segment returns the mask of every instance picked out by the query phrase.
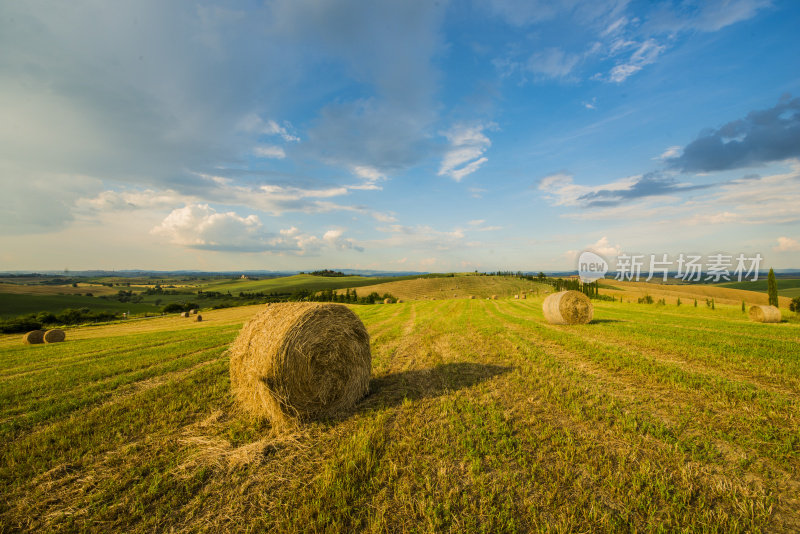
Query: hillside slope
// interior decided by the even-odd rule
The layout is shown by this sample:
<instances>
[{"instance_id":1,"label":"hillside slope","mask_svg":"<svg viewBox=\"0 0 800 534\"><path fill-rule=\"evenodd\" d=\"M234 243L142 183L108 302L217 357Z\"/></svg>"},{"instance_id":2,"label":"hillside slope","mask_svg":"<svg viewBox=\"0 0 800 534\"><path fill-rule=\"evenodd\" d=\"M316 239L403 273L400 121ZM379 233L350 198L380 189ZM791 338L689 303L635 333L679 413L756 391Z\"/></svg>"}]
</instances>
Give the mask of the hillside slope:
<instances>
[{"instance_id":1,"label":"hillside slope","mask_svg":"<svg viewBox=\"0 0 800 534\"><path fill-rule=\"evenodd\" d=\"M531 282L510 276L490 276L456 275L452 277L417 278L410 280L388 282L356 288L359 295L364 296L374 291L382 295L387 293L404 300L434 300L475 297L480 298L487 298L496 295L500 298L509 298L524 291L536 294L542 294L552 291L551 286Z\"/></svg>"}]
</instances>

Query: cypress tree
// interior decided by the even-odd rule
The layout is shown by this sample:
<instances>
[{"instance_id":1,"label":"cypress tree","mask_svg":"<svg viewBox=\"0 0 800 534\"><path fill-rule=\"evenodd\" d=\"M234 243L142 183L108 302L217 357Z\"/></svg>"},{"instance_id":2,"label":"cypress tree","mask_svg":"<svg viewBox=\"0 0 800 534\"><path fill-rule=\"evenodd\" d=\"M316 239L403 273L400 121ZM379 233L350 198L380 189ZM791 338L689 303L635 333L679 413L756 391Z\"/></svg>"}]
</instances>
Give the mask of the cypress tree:
<instances>
[{"instance_id":1,"label":"cypress tree","mask_svg":"<svg viewBox=\"0 0 800 534\"><path fill-rule=\"evenodd\" d=\"M777 284L774 272L771 267L768 276L768 293L769 305L778 307L779 303L778 299L778 295Z\"/></svg>"}]
</instances>

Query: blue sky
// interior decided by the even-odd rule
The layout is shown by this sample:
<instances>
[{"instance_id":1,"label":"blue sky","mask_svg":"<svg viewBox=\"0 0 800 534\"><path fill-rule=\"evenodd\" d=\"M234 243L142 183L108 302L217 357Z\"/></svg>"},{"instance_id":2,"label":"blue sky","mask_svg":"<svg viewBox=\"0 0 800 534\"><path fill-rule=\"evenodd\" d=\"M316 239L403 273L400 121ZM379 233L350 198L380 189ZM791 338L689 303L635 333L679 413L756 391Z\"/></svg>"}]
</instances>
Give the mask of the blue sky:
<instances>
[{"instance_id":1,"label":"blue sky","mask_svg":"<svg viewBox=\"0 0 800 534\"><path fill-rule=\"evenodd\" d=\"M800 2L758 0L633 2L623 1L390 1L384 2L279 0L263 2L4 2L0 12L0 269L200 269L211 270L347 268L432 271L518 269L571 269L580 250L592 249L612 260L620 252L651 254L763 254L765 267L800 268Z\"/></svg>"}]
</instances>

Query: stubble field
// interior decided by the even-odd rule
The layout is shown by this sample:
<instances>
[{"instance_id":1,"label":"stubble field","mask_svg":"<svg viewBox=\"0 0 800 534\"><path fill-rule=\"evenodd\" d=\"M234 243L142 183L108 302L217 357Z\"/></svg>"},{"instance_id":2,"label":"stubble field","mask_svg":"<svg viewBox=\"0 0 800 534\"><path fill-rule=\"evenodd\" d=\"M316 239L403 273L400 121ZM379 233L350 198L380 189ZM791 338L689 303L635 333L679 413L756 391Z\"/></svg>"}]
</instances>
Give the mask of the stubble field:
<instances>
[{"instance_id":1,"label":"stubble field","mask_svg":"<svg viewBox=\"0 0 800 534\"><path fill-rule=\"evenodd\" d=\"M800 529L800 324L750 324L737 307L650 306L615 302L595 302L595 322L582 326L554 326L544 323L540 297L520 301L455 299L352 307L369 328L374 368L370 395L341 419L313 422L281 434L238 413L230 398L226 347L258 306L206 312L202 324L171 317L103 327L71 329L66 344L22 346L18 336L0 337L0 440L3 450L0 468L0 524L3 530L133 531L203 530L424 532L603 531L795 531Z\"/></svg>"}]
</instances>

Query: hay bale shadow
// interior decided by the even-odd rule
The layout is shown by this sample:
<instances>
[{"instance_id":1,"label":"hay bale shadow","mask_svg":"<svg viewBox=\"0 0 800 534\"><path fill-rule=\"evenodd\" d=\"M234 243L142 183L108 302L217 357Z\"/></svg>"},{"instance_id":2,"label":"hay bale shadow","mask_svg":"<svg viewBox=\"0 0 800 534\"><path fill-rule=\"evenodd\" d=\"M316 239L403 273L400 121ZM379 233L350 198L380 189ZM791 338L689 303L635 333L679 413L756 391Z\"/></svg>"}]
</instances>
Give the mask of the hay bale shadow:
<instances>
[{"instance_id":1,"label":"hay bale shadow","mask_svg":"<svg viewBox=\"0 0 800 534\"><path fill-rule=\"evenodd\" d=\"M371 379L369 386L370 393L356 405L353 411L357 412L396 406L402 403L405 399L414 400L436 397L449 392L473 386L488 379L510 372L513 367L476 363L459 362L438 365L430 369L402 371Z\"/></svg>"},{"instance_id":2,"label":"hay bale shadow","mask_svg":"<svg viewBox=\"0 0 800 534\"><path fill-rule=\"evenodd\" d=\"M594 319L587 324L615 323L624 322L626 321L615 319Z\"/></svg>"}]
</instances>

